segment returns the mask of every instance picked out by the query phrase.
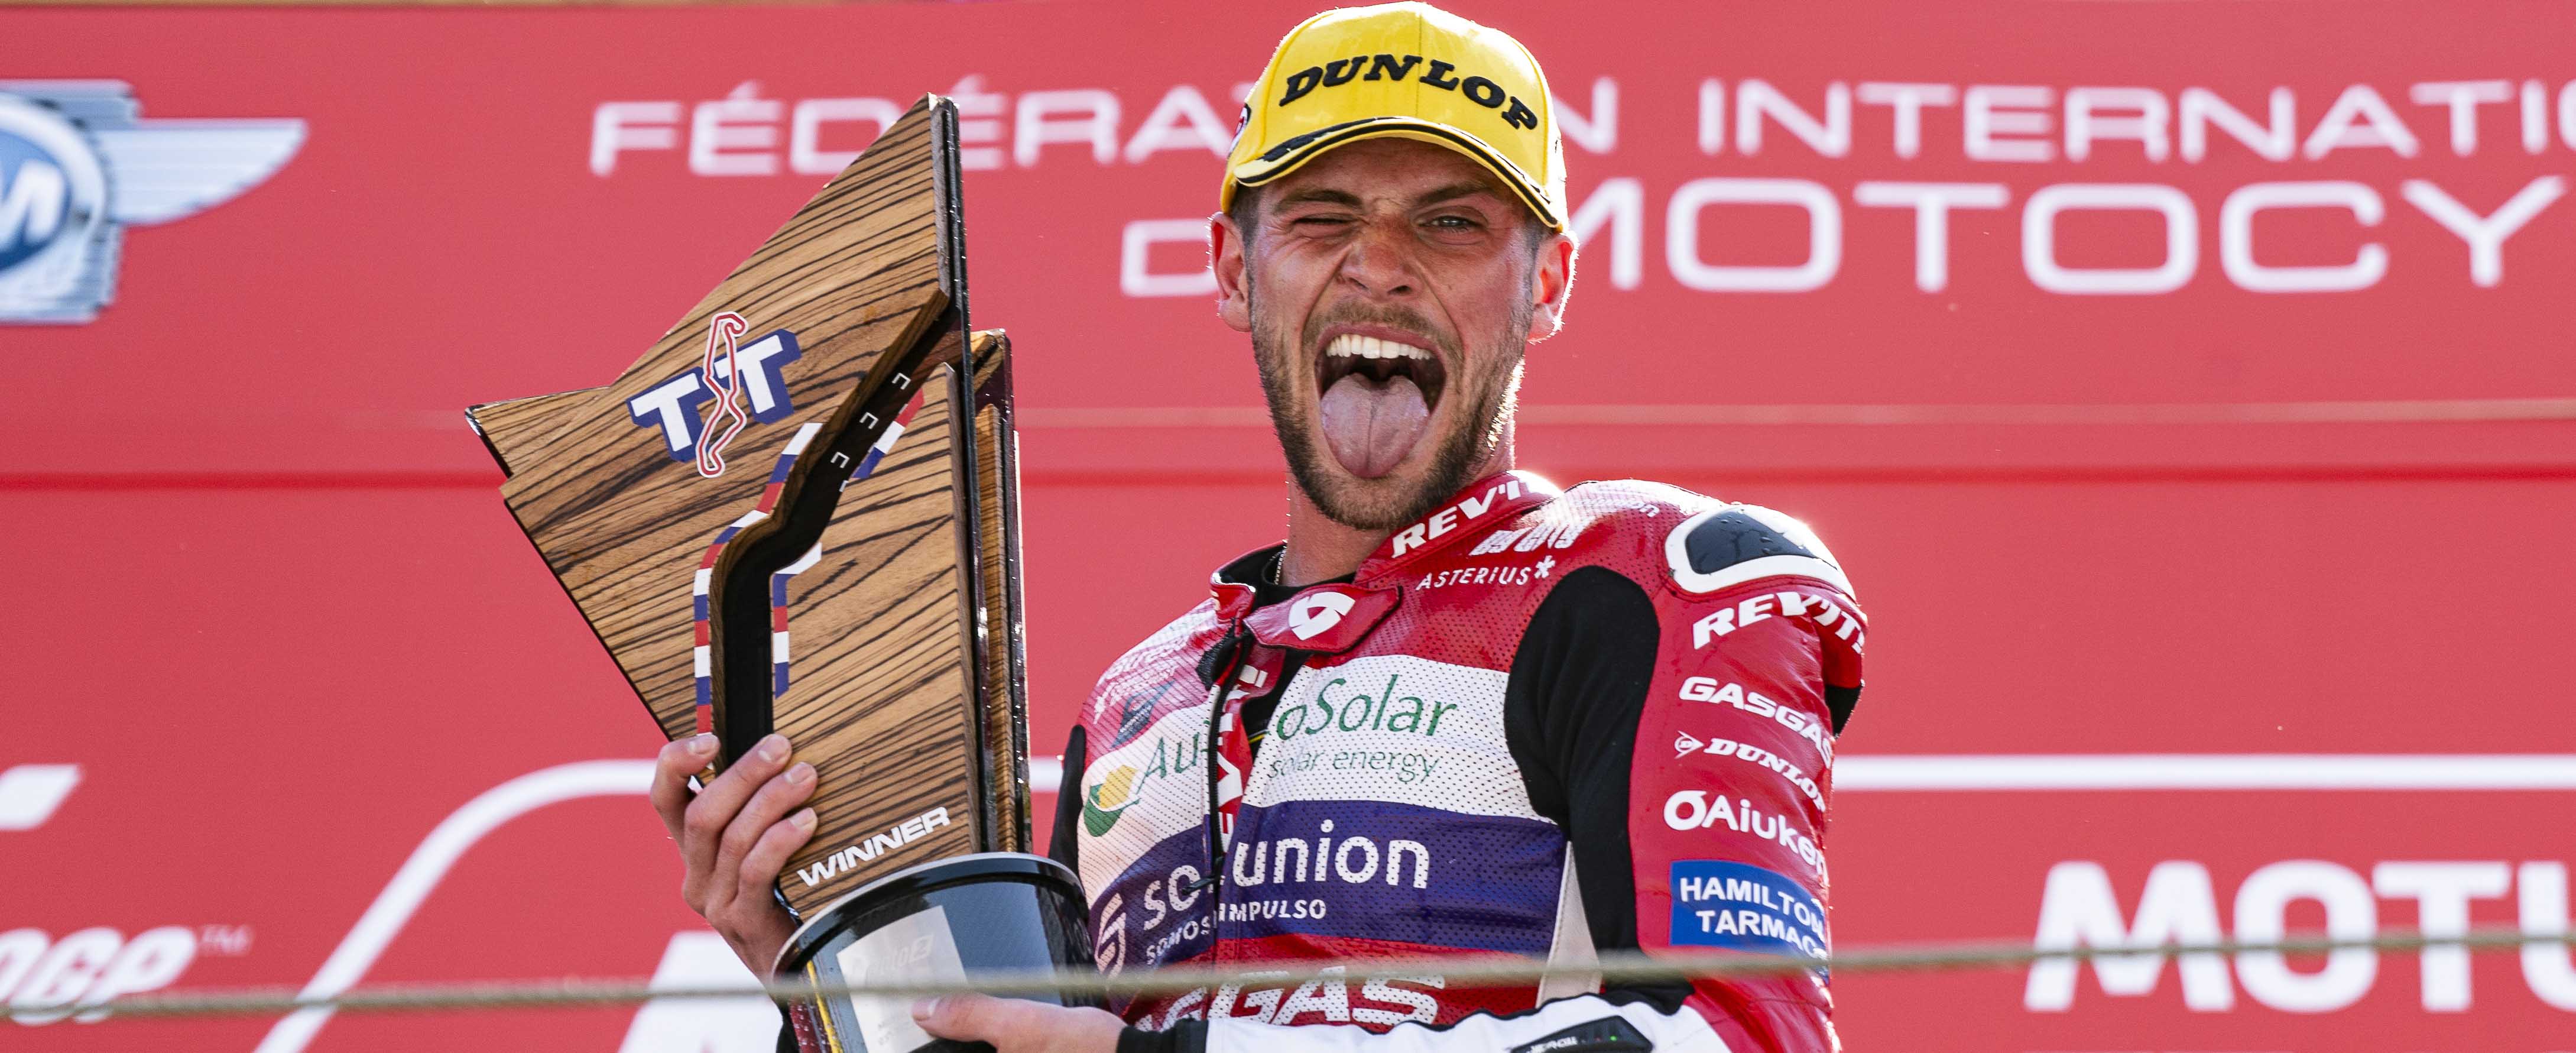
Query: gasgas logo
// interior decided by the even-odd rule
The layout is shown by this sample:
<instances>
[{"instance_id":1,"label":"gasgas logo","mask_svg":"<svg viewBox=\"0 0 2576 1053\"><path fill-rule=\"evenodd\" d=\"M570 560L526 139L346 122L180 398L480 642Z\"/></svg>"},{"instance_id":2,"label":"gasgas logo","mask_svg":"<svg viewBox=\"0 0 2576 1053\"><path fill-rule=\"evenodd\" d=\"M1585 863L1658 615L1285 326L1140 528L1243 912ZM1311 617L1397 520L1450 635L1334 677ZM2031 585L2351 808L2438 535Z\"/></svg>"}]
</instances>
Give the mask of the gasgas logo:
<instances>
[{"instance_id":1,"label":"gasgas logo","mask_svg":"<svg viewBox=\"0 0 2576 1053\"><path fill-rule=\"evenodd\" d=\"M1769 698L1756 691L1749 691L1739 683L1719 681L1711 677L1695 676L1686 679L1677 690L1678 697L1684 700L1727 705L1756 717L1774 721L1814 746L1825 763L1831 764L1834 753L1830 725L1819 718L1806 715L1793 706Z\"/></svg>"}]
</instances>

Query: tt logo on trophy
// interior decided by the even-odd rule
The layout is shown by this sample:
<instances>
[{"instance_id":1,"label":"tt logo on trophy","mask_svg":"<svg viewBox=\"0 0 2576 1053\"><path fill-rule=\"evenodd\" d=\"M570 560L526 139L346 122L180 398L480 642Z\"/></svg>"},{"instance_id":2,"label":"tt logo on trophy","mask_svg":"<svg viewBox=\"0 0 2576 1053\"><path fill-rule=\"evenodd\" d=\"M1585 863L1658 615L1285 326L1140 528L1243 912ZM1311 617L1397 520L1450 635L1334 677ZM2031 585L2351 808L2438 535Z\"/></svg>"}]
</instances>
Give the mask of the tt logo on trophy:
<instances>
[{"instance_id":1,"label":"tt logo on trophy","mask_svg":"<svg viewBox=\"0 0 2576 1053\"><path fill-rule=\"evenodd\" d=\"M725 312L710 321L707 355L681 374L658 381L625 401L631 423L662 435L670 459L686 463L700 463L702 441L711 423L728 415L740 420L744 409L735 396L747 404L750 422L773 423L786 419L796 408L789 398L784 374L787 366L803 356L794 333L780 328L745 346L738 341L747 324L738 313ZM726 405L712 417L704 417L703 406L721 393Z\"/></svg>"},{"instance_id":2,"label":"tt logo on trophy","mask_svg":"<svg viewBox=\"0 0 2576 1053\"><path fill-rule=\"evenodd\" d=\"M1092 961L1076 875L1028 850L1029 830L1017 489L1008 340L969 328L955 105L927 95L609 385L475 406L467 415L507 475L501 496L667 737L714 731L723 767L773 732L787 735L816 772L814 837L784 866L776 895L800 924L773 971L821 986L954 979L968 970L1087 969ZM817 995L789 1009L808 1050L901 1053L934 1045L899 1005ZM800 675L790 678L787 625L793 610ZM729 458L772 470L726 470ZM746 344L754 319L768 334Z\"/></svg>"}]
</instances>

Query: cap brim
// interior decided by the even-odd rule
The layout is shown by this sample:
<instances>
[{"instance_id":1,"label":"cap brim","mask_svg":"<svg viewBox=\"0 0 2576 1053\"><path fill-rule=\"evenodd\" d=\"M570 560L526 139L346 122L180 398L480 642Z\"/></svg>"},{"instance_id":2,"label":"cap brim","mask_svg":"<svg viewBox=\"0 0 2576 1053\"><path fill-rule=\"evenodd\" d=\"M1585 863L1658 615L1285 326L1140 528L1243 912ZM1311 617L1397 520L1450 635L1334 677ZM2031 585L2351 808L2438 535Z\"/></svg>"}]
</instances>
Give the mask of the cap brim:
<instances>
[{"instance_id":1,"label":"cap brim","mask_svg":"<svg viewBox=\"0 0 2576 1053\"><path fill-rule=\"evenodd\" d=\"M1556 231L1566 230L1566 219L1530 177L1480 139L1448 125L1411 117L1379 117L1331 126L1292 139L1232 168L1224 205L1230 205L1234 186L1258 186L1283 177L1330 149L1370 138L1403 138L1448 147L1476 161L1508 185L1525 205Z\"/></svg>"}]
</instances>

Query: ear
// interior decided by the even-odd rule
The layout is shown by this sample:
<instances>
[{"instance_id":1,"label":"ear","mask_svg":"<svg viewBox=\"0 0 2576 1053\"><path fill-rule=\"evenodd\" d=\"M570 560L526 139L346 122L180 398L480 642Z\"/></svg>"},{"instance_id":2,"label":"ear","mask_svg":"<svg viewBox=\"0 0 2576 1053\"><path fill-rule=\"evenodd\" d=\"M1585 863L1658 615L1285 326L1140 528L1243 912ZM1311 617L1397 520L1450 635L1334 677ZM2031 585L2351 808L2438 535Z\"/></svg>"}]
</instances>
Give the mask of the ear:
<instances>
[{"instance_id":1,"label":"ear","mask_svg":"<svg viewBox=\"0 0 2576 1053\"><path fill-rule=\"evenodd\" d=\"M1228 214L1220 211L1209 218L1209 242L1210 264L1217 284L1217 311L1221 320L1230 327L1240 332L1251 332L1251 323L1243 234Z\"/></svg>"},{"instance_id":2,"label":"ear","mask_svg":"<svg viewBox=\"0 0 2576 1053\"><path fill-rule=\"evenodd\" d=\"M1532 344L1553 335L1560 329L1573 278L1577 245L1570 236L1561 232L1550 235L1540 246L1536 256L1536 271L1530 284L1533 313L1528 339Z\"/></svg>"}]
</instances>

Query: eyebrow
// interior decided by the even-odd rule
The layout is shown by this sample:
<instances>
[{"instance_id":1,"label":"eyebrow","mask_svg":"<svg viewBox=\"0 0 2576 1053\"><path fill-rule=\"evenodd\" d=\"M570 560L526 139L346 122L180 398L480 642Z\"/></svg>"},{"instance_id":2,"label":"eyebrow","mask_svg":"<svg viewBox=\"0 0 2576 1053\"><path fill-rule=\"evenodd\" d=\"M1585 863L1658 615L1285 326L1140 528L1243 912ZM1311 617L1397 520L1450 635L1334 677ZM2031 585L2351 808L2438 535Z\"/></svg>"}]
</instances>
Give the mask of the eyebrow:
<instances>
[{"instance_id":1,"label":"eyebrow","mask_svg":"<svg viewBox=\"0 0 2576 1053\"><path fill-rule=\"evenodd\" d=\"M1292 192L1280 198L1278 204L1284 206L1313 203L1341 205L1356 208L1364 204L1358 196L1345 191L1316 187L1311 187Z\"/></svg>"},{"instance_id":2,"label":"eyebrow","mask_svg":"<svg viewBox=\"0 0 2576 1053\"><path fill-rule=\"evenodd\" d=\"M1415 207L1430 205L1482 193L1499 195L1495 187L1485 181L1464 181L1438 188L1420 195L1414 202Z\"/></svg>"},{"instance_id":3,"label":"eyebrow","mask_svg":"<svg viewBox=\"0 0 2576 1053\"><path fill-rule=\"evenodd\" d=\"M1285 194L1277 203L1282 207L1304 204L1328 204L1355 208L1362 207L1364 203L1357 195L1342 190L1320 187L1310 187ZM1409 207L1423 207L1478 194L1492 194L1500 198L1500 191L1488 182L1470 180L1451 184L1428 191L1416 197Z\"/></svg>"}]
</instances>

